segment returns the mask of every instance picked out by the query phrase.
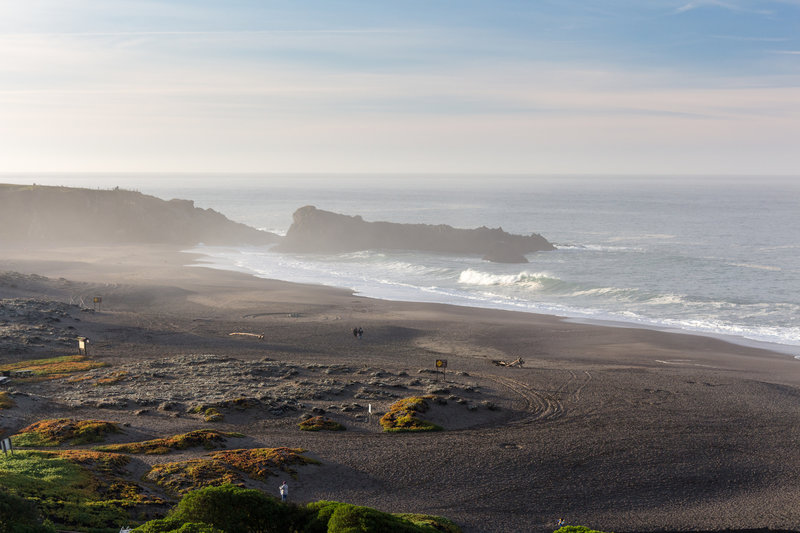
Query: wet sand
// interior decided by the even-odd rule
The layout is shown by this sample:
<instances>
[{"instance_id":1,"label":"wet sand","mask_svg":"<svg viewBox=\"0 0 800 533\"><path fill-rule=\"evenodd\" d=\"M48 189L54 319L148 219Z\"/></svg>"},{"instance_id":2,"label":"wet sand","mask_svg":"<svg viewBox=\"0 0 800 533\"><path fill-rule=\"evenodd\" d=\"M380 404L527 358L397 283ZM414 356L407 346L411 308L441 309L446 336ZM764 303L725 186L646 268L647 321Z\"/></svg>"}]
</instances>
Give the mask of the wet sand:
<instances>
[{"instance_id":1,"label":"wet sand","mask_svg":"<svg viewBox=\"0 0 800 533\"><path fill-rule=\"evenodd\" d=\"M358 297L342 290L259 279L243 274L187 265L199 258L164 247L95 247L40 250L0 250L0 271L42 275L0 278L0 298L41 299L93 307L92 297L103 297L98 312L76 312L51 326L90 338L90 355L112 365L98 372L126 371L127 378L100 391L62 380L12 388L22 393L18 407L3 412L0 424L7 434L39 419L56 417L99 418L129 424L121 440L140 440L210 426L185 410L194 403L248 397L260 398L258 408L230 412L213 427L245 433L244 446L302 446L323 465L304 467L290 484L294 501L339 500L395 512L418 512L447 516L468 531L553 531L557 518L607 531L717 530L758 528L800 529L800 410L800 363L791 356L728 343L712 338L639 329L580 324L549 316L428 304L389 302ZM427 392L440 398L429 414L445 431L419 434L383 434L376 417L398 398ZM2 356L6 360L75 353L55 333ZM309 433L296 428L301 416L321 411L348 426L348 431ZM499 367L491 362L522 357L523 368ZM437 358L449 362L444 380L432 372ZM353 337L353 327L364 328L363 339ZM175 455L141 461L176 461Z\"/></svg>"}]
</instances>

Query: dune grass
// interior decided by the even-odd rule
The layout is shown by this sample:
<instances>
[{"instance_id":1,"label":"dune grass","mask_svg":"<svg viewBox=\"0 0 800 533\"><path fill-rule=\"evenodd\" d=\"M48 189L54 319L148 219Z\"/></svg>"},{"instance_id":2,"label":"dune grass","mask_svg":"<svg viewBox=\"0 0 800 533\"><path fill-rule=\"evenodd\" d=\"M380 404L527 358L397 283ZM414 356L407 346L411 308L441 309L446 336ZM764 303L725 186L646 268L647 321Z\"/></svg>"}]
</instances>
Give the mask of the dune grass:
<instances>
[{"instance_id":1,"label":"dune grass","mask_svg":"<svg viewBox=\"0 0 800 533\"><path fill-rule=\"evenodd\" d=\"M209 429L201 429L164 438L154 439L146 441L105 445L93 448L98 451L122 453L151 455L166 454L176 450L181 450L201 446L208 450L218 447L224 447L227 439L232 437L237 438L244 437L242 433L225 432Z\"/></svg>"},{"instance_id":2,"label":"dune grass","mask_svg":"<svg viewBox=\"0 0 800 533\"><path fill-rule=\"evenodd\" d=\"M8 392L2 391L4 392L0 392L0 410L5 409L13 408L16 404L11 397Z\"/></svg>"},{"instance_id":3,"label":"dune grass","mask_svg":"<svg viewBox=\"0 0 800 533\"><path fill-rule=\"evenodd\" d=\"M199 488L229 484L239 485L244 484L244 475L257 480L264 480L269 476L278 476L280 471L294 477L296 473L294 466L320 463L315 460L302 455L304 449L279 447L229 450L213 452L204 458L166 463L154 465L146 476L147 480L154 482L173 493L184 494Z\"/></svg>"},{"instance_id":4,"label":"dune grass","mask_svg":"<svg viewBox=\"0 0 800 533\"><path fill-rule=\"evenodd\" d=\"M0 365L0 372L27 371L31 373L31 377L21 378L15 378L16 381L24 382L39 381L47 379L55 379L68 376L78 372L84 372L96 368L107 366L106 363L94 361L83 355L73 355L69 356L65 356L17 362L4 365Z\"/></svg>"},{"instance_id":5,"label":"dune grass","mask_svg":"<svg viewBox=\"0 0 800 533\"><path fill-rule=\"evenodd\" d=\"M113 422L94 420L79 420L63 418L61 419L45 419L25 427L17 434L12 437L12 441L15 446L26 447L49 447L58 446L66 443L76 445L103 441L108 434L121 432L118 425Z\"/></svg>"},{"instance_id":6,"label":"dune grass","mask_svg":"<svg viewBox=\"0 0 800 533\"><path fill-rule=\"evenodd\" d=\"M386 414L380 419L380 423L386 432L413 432L436 431L442 430L443 428L431 422L421 419L418 415L427 411L429 407L427 400L433 399L433 396L417 396L402 399L394 403Z\"/></svg>"},{"instance_id":7,"label":"dune grass","mask_svg":"<svg viewBox=\"0 0 800 533\"><path fill-rule=\"evenodd\" d=\"M300 429L306 431L319 431L323 430L330 431L341 431L346 430L346 427L341 424L326 417L320 416L316 416L303 421L299 423Z\"/></svg>"},{"instance_id":8,"label":"dune grass","mask_svg":"<svg viewBox=\"0 0 800 533\"><path fill-rule=\"evenodd\" d=\"M25 498L36 503L42 514L62 529L118 528L130 520L129 509L149 506L164 507L164 501L147 496L140 486L126 479L125 467L129 461L128 456L80 450L46 451L22 451L18 450L0 462L0 490Z\"/></svg>"}]
</instances>

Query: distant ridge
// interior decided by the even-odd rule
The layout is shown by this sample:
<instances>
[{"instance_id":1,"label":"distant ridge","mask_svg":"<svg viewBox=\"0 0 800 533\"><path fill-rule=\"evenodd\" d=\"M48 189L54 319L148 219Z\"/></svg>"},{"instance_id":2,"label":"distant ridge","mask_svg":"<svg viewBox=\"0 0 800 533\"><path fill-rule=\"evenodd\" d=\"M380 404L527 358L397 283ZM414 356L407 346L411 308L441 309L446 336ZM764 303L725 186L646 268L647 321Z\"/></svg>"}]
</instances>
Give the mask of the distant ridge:
<instances>
[{"instance_id":1,"label":"distant ridge","mask_svg":"<svg viewBox=\"0 0 800 533\"><path fill-rule=\"evenodd\" d=\"M348 216L318 209L313 206L304 206L293 214L293 223L277 249L286 252L338 253L370 249L392 249L415 250L439 253L479 254L489 261L513 263L527 263L524 254L555 249L553 245L539 234L532 234L528 236L510 234L499 228L456 229L448 225L404 224L385 222L366 222L359 216Z\"/></svg>"},{"instance_id":2,"label":"distant ridge","mask_svg":"<svg viewBox=\"0 0 800 533\"><path fill-rule=\"evenodd\" d=\"M208 244L267 244L280 240L277 235L252 228L243 224L234 222L214 210L197 208L191 200L164 200L137 192L119 189L103 190L50 186L0 184L0 244L51 244L55 243L110 244L139 243L192 245L202 242Z\"/></svg>"}]
</instances>

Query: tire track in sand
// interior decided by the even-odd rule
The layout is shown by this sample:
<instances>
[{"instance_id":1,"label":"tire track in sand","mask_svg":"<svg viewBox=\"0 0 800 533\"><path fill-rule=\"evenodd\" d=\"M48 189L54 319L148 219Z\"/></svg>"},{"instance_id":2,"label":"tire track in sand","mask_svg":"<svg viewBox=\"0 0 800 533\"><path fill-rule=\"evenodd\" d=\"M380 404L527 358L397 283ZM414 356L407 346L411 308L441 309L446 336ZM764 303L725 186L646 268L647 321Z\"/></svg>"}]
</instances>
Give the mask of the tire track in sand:
<instances>
[{"instance_id":1,"label":"tire track in sand","mask_svg":"<svg viewBox=\"0 0 800 533\"><path fill-rule=\"evenodd\" d=\"M560 400L552 395L540 392L534 389L525 383L511 378L494 375L485 375L484 377L497 383L509 389L520 397L516 404L512 403L512 406L526 413L522 418L513 421L508 424L512 425L529 424L535 422L545 420L554 420L564 415L564 407Z\"/></svg>"}]
</instances>

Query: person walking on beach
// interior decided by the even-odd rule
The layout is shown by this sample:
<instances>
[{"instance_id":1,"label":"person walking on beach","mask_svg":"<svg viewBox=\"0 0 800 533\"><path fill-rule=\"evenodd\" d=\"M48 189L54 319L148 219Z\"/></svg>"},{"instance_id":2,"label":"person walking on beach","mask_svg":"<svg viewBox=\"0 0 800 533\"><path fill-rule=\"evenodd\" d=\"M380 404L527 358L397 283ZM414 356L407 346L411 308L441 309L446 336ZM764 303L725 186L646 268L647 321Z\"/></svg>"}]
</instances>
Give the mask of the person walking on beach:
<instances>
[{"instance_id":1,"label":"person walking on beach","mask_svg":"<svg viewBox=\"0 0 800 533\"><path fill-rule=\"evenodd\" d=\"M279 486L279 492L281 496L281 500L282 502L286 502L288 497L288 485L286 481L282 481L284 482Z\"/></svg>"}]
</instances>

